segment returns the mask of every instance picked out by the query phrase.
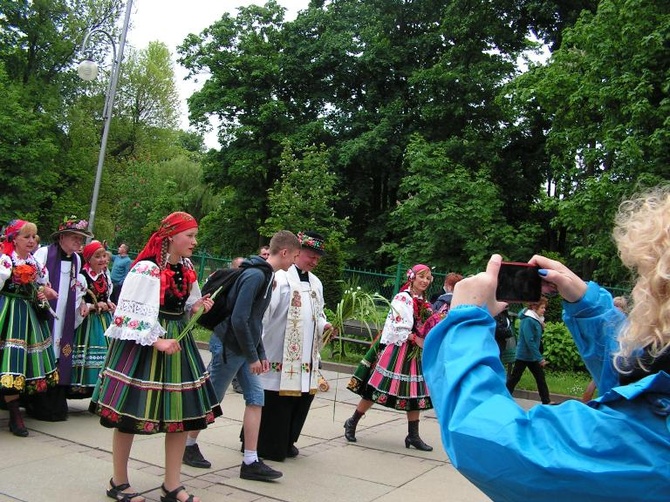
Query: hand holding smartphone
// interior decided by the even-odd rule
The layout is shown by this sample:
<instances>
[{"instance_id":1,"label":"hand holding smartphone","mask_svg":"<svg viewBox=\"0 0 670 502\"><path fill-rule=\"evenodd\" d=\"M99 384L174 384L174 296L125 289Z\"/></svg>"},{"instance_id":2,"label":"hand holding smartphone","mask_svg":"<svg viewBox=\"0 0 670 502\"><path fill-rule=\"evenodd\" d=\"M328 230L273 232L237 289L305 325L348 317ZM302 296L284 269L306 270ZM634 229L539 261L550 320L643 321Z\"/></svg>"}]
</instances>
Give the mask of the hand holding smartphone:
<instances>
[{"instance_id":1,"label":"hand holding smartphone","mask_svg":"<svg viewBox=\"0 0 670 502\"><path fill-rule=\"evenodd\" d=\"M538 273L539 267L527 263L511 262L502 262L498 275L498 283L496 291L496 300L511 303L532 303L540 300L542 289L542 280Z\"/></svg>"}]
</instances>

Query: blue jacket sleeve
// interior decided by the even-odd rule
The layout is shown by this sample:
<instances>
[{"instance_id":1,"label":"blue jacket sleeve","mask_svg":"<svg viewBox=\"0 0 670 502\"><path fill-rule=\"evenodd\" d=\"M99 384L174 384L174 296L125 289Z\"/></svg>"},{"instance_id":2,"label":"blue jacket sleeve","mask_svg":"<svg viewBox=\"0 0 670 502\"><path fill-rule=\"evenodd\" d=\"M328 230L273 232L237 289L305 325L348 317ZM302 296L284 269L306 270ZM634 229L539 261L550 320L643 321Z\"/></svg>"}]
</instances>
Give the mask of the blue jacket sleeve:
<instances>
[{"instance_id":1,"label":"blue jacket sleeve","mask_svg":"<svg viewBox=\"0 0 670 502\"><path fill-rule=\"evenodd\" d=\"M450 310L449 315L428 334L423 351L423 370L441 429L443 444L455 468L495 501L542 500L560 500L564 495L572 502L591 502L595 500L624 501L639 499L642 483L646 500L670 500L670 485L667 481L670 470L670 436L665 416L658 416L643 397L630 402L620 397L607 403L595 403L593 408L576 400L553 406L538 405L525 412L510 395L505 387L505 374L494 338L494 320L483 308L472 306L460 306Z\"/></svg>"},{"instance_id":2,"label":"blue jacket sleeve","mask_svg":"<svg viewBox=\"0 0 670 502\"><path fill-rule=\"evenodd\" d=\"M625 320L624 314L614 307L612 298L610 293L593 282L589 282L584 296L580 301L573 303L563 302L564 311L563 318L574 340L588 370L595 381L601 396L618 384L618 375L612 363L612 355L617 347L617 335Z\"/></svg>"}]
</instances>

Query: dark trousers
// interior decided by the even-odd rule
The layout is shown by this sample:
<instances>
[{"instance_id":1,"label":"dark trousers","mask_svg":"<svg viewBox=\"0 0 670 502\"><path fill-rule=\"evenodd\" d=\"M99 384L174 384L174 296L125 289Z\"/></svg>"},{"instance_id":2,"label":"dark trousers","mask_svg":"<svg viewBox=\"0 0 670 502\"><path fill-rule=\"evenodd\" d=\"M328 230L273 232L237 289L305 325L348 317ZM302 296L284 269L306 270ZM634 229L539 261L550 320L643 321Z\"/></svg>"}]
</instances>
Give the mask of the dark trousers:
<instances>
[{"instance_id":1,"label":"dark trousers","mask_svg":"<svg viewBox=\"0 0 670 502\"><path fill-rule=\"evenodd\" d=\"M506 385L508 390L511 394L520 380L525 369L528 368L535 379L540 397L543 404L549 404L551 401L543 369L539 361L528 361L516 360L510 376L508 377Z\"/></svg>"},{"instance_id":2,"label":"dark trousers","mask_svg":"<svg viewBox=\"0 0 670 502\"><path fill-rule=\"evenodd\" d=\"M115 304L119 301L118 300L119 296L123 283L113 283L112 293L109 300Z\"/></svg>"},{"instance_id":3,"label":"dark trousers","mask_svg":"<svg viewBox=\"0 0 670 502\"><path fill-rule=\"evenodd\" d=\"M264 391L265 400L263 408L258 443L258 455L263 458L276 461L284 461L291 447L298 440L313 400L315 396L308 393L303 393L299 396L280 396L278 391Z\"/></svg>"}]
</instances>

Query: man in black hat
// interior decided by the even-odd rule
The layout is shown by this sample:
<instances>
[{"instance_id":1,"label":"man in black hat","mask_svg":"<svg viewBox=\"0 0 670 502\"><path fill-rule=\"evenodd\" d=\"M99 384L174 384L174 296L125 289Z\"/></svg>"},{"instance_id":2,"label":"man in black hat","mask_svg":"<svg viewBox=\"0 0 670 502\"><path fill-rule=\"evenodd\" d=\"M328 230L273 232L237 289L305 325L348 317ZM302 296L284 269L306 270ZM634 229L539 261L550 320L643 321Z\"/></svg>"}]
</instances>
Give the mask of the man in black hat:
<instances>
[{"instance_id":1,"label":"man in black hat","mask_svg":"<svg viewBox=\"0 0 670 502\"><path fill-rule=\"evenodd\" d=\"M262 412L258 444L258 452L261 457L281 462L287 457L296 457L299 452L295 444L299 437L318 386L319 353L324 331L331 327L324 314L323 284L311 271L319 262L326 249L323 236L315 232L302 232L297 235L301 244L301 250L294 264L286 271L278 271L275 276L276 285L263 322L263 341L270 366L270 371L260 376L264 388L265 402Z\"/></svg>"},{"instance_id":2,"label":"man in black hat","mask_svg":"<svg viewBox=\"0 0 670 502\"><path fill-rule=\"evenodd\" d=\"M71 216L64 219L52 236L52 244L38 249L34 254L37 260L45 265L48 271L51 287L58 292L58 298L50 301L51 308L56 312L57 318L51 317L48 322L52 336L52 340L59 376L59 384L56 389L30 399L26 404L26 412L37 420L54 421L67 420L67 410L66 394L71 382L73 343L77 310L79 306L77 302L78 293L86 288L77 281L81 266L81 259L78 254L87 239L94 237L88 230L88 221Z\"/></svg>"}]
</instances>

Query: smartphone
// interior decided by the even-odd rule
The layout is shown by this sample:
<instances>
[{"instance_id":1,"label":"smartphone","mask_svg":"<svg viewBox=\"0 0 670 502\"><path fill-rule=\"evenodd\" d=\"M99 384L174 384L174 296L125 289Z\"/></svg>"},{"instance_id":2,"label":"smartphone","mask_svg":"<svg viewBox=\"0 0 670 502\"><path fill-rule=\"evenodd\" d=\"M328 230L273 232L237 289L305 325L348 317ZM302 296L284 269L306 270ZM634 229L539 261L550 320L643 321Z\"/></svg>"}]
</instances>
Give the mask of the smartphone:
<instances>
[{"instance_id":1,"label":"smartphone","mask_svg":"<svg viewBox=\"0 0 670 502\"><path fill-rule=\"evenodd\" d=\"M538 273L539 267L531 265L527 263L507 262L502 262L498 276L498 283L496 291L496 299L499 301L519 303L530 303L539 301L542 289L542 280Z\"/></svg>"}]
</instances>

